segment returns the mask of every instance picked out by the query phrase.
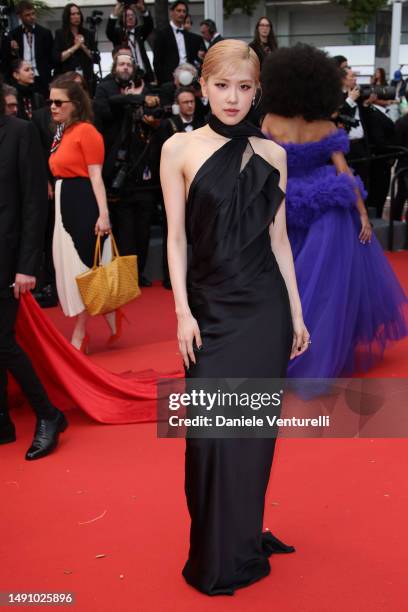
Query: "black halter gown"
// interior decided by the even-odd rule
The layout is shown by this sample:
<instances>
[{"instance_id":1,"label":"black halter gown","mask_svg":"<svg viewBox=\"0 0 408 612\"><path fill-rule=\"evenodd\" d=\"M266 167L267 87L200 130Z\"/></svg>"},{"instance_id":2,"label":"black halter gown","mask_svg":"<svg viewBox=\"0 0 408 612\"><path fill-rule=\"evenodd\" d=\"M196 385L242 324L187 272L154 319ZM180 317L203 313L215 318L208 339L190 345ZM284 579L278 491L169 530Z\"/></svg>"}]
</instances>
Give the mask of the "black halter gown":
<instances>
[{"instance_id":1,"label":"black halter gown","mask_svg":"<svg viewBox=\"0 0 408 612\"><path fill-rule=\"evenodd\" d=\"M287 289L272 251L268 229L284 197L279 185L279 172L252 149L248 136L263 137L263 133L247 122L228 127L212 115L209 126L216 132L230 139L205 161L191 183L186 206L186 229L192 252L187 281L189 305L201 331L203 349L195 353L197 362L185 373L188 378L285 378L292 343L293 333ZM269 574L269 554L276 552L293 552L294 548L285 545L269 532L262 533L265 497L276 439L206 439L186 438L185 471L185 490L191 521L189 556L182 573L189 584L208 595L227 594L232 595L237 588L244 587Z\"/></svg>"}]
</instances>

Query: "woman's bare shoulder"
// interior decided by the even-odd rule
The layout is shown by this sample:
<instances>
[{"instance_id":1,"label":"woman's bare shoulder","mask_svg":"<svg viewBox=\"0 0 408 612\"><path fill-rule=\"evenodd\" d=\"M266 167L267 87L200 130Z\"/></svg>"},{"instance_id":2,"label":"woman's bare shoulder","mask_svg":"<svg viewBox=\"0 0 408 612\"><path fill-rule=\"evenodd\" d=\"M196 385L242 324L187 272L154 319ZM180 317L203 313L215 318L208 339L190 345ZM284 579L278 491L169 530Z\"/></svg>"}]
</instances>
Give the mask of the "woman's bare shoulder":
<instances>
[{"instance_id":1,"label":"woman's bare shoulder","mask_svg":"<svg viewBox=\"0 0 408 612\"><path fill-rule=\"evenodd\" d=\"M167 157L177 157L177 159L185 158L188 151L190 151L197 143L197 136L194 131L190 132L178 132L174 134L168 139L165 142L162 148L162 153ZM197 132L200 130L196 130Z\"/></svg>"},{"instance_id":2,"label":"woman's bare shoulder","mask_svg":"<svg viewBox=\"0 0 408 612\"><path fill-rule=\"evenodd\" d=\"M251 143L255 152L263 157L272 165L279 169L286 164L286 152L284 148L280 145L272 140L259 138L255 137L256 138L251 137Z\"/></svg>"}]
</instances>

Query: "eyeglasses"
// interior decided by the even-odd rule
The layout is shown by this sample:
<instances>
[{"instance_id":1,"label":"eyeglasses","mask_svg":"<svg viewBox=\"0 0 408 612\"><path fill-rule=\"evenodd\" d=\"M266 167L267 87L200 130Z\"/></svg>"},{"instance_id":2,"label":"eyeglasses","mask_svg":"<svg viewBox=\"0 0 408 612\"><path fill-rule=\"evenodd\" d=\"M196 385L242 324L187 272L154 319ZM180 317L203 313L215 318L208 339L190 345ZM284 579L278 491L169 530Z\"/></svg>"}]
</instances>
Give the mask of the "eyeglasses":
<instances>
[{"instance_id":1,"label":"eyeglasses","mask_svg":"<svg viewBox=\"0 0 408 612\"><path fill-rule=\"evenodd\" d=\"M57 108L61 108L61 107L64 103L68 103L72 101L68 100L50 99L47 100L47 105L52 107L53 103Z\"/></svg>"}]
</instances>

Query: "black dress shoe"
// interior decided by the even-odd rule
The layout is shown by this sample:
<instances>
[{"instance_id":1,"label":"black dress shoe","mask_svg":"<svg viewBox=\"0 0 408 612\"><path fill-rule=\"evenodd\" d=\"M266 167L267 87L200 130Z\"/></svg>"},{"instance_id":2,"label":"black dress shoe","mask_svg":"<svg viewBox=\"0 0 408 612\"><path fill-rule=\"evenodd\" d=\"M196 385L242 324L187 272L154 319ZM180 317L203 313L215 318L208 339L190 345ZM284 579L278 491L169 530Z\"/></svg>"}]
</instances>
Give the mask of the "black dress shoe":
<instances>
[{"instance_id":1,"label":"black dress shoe","mask_svg":"<svg viewBox=\"0 0 408 612\"><path fill-rule=\"evenodd\" d=\"M9 443L16 441L15 427L8 414L9 413L0 413L0 444L4 444Z\"/></svg>"},{"instance_id":2,"label":"black dress shoe","mask_svg":"<svg viewBox=\"0 0 408 612\"><path fill-rule=\"evenodd\" d=\"M172 288L171 281L169 279L165 279L164 281L163 279L162 286L166 289L171 290Z\"/></svg>"},{"instance_id":3,"label":"black dress shoe","mask_svg":"<svg viewBox=\"0 0 408 612\"><path fill-rule=\"evenodd\" d=\"M63 413L59 411L54 419L38 419L33 441L25 456L26 460L35 460L50 454L56 447L58 443L59 434L66 430L68 423Z\"/></svg>"},{"instance_id":4,"label":"black dress shoe","mask_svg":"<svg viewBox=\"0 0 408 612\"><path fill-rule=\"evenodd\" d=\"M151 281L146 277L142 275L140 278L139 283L140 286L145 287L151 287L152 285L152 281Z\"/></svg>"}]
</instances>

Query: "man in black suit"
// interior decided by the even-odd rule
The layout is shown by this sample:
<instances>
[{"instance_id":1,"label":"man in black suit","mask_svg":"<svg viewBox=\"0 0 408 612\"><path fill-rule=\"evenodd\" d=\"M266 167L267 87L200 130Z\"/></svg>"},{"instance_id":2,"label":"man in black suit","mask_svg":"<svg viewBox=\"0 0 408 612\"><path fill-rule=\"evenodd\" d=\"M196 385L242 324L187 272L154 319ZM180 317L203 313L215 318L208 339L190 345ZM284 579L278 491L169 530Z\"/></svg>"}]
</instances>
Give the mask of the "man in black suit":
<instances>
[{"instance_id":1,"label":"man in black suit","mask_svg":"<svg viewBox=\"0 0 408 612\"><path fill-rule=\"evenodd\" d=\"M131 50L134 61L139 67L145 71L145 82L151 82L155 79L145 47L144 42L152 32L154 27L154 23L149 11L145 7L144 0L139 0L134 5L139 12L143 20L141 25L138 24L138 18L133 6L128 6L118 1L108 20L106 30L107 37L112 43L115 46L126 44ZM120 19L118 20L119 15L121 15Z\"/></svg>"},{"instance_id":2,"label":"man in black suit","mask_svg":"<svg viewBox=\"0 0 408 612\"><path fill-rule=\"evenodd\" d=\"M34 70L35 76L35 86L37 91L48 98L48 90L51 79L52 61L53 37L51 31L37 24L36 23L36 13L34 5L29 0L22 0L17 7L17 13L22 23L10 33L12 52L19 57L24 59L30 62Z\"/></svg>"},{"instance_id":3,"label":"man in black suit","mask_svg":"<svg viewBox=\"0 0 408 612\"><path fill-rule=\"evenodd\" d=\"M366 128L371 151L374 155L383 155L391 152L389 148L395 145L395 127L394 123L387 115L384 107L376 103L378 100L377 94L372 93L368 100L363 111L364 123ZM377 218L382 218L384 204L388 194L391 180L391 171L394 159L379 159L371 161L369 177L369 188L368 197L366 203L367 207L375 207Z\"/></svg>"},{"instance_id":4,"label":"man in black suit","mask_svg":"<svg viewBox=\"0 0 408 612\"><path fill-rule=\"evenodd\" d=\"M154 68L159 85L173 80L173 72L179 65L187 62L196 66L200 64L200 51L205 51L203 41L196 35L194 35L184 29L184 23L188 10L187 2L177 1L171 5L170 12L170 24L156 33L156 38L154 48Z\"/></svg>"},{"instance_id":5,"label":"man in black suit","mask_svg":"<svg viewBox=\"0 0 408 612\"><path fill-rule=\"evenodd\" d=\"M185 132L192 131L204 125L204 121L199 117L195 117L196 103L196 98L194 90L188 87L181 87L175 91L174 101L178 108L179 113L163 120L158 128L157 135L162 146L167 139L177 132Z\"/></svg>"},{"instance_id":6,"label":"man in black suit","mask_svg":"<svg viewBox=\"0 0 408 612\"><path fill-rule=\"evenodd\" d=\"M42 243L47 215L47 180L38 133L32 123L5 115L5 103L3 91L0 87L0 301L0 444L16 441L15 428L8 413L7 390L7 372L11 373L19 383L36 414L37 422L33 442L26 454L26 460L34 460L49 454L57 445L60 432L64 431L68 424L63 413L52 405L26 354L18 344L15 335L15 324L19 306L20 295L34 288L36 281L35 277L42 251Z\"/></svg>"},{"instance_id":7,"label":"man in black suit","mask_svg":"<svg viewBox=\"0 0 408 612\"><path fill-rule=\"evenodd\" d=\"M209 19L204 19L200 25L200 29L201 35L205 42L208 47L209 48L218 42L222 41L224 39L221 35L217 30L216 24L213 20Z\"/></svg>"}]
</instances>

